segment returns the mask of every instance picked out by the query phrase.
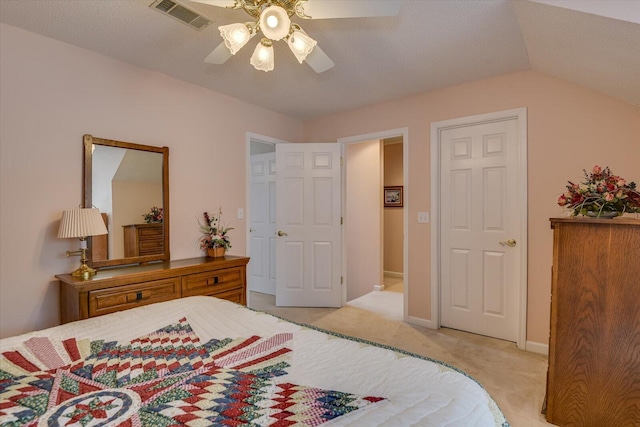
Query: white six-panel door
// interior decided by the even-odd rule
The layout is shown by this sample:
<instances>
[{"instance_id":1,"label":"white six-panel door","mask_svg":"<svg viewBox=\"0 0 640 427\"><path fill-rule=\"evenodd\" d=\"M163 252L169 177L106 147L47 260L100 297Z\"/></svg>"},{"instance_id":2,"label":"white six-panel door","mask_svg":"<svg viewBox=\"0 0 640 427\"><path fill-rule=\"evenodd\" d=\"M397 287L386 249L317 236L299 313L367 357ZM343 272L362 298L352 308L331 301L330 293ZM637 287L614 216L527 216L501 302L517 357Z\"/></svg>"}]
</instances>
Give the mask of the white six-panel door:
<instances>
[{"instance_id":1,"label":"white six-panel door","mask_svg":"<svg viewBox=\"0 0 640 427\"><path fill-rule=\"evenodd\" d=\"M340 163L341 145L337 143L306 143L302 144L276 144L276 195L277 201L276 226L277 271L276 306L341 307L341 167Z\"/></svg>"},{"instance_id":2,"label":"white six-panel door","mask_svg":"<svg viewBox=\"0 0 640 427\"><path fill-rule=\"evenodd\" d=\"M251 155L251 216L250 228L251 250L248 277L248 282L250 290L272 295L276 294L276 213L276 190L275 186L276 168L275 152Z\"/></svg>"},{"instance_id":3,"label":"white six-panel door","mask_svg":"<svg viewBox=\"0 0 640 427\"><path fill-rule=\"evenodd\" d=\"M519 163L518 120L512 119L442 130L440 141L440 254L441 294L441 325L453 328L513 341L518 339L519 316L520 258L515 246L519 244L521 227L518 189Z\"/></svg>"}]
</instances>

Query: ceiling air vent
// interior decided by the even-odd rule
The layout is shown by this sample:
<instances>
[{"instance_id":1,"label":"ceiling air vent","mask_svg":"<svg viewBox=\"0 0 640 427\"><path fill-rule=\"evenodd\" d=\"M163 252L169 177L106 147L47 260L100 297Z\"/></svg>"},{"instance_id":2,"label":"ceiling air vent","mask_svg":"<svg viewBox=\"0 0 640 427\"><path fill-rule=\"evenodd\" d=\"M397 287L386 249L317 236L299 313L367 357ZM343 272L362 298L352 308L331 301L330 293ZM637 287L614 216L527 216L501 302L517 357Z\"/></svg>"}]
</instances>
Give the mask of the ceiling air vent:
<instances>
[{"instance_id":1,"label":"ceiling air vent","mask_svg":"<svg viewBox=\"0 0 640 427\"><path fill-rule=\"evenodd\" d=\"M213 22L211 20L196 12L172 0L156 0L149 6L152 8L162 13L172 17L196 29L201 30Z\"/></svg>"}]
</instances>

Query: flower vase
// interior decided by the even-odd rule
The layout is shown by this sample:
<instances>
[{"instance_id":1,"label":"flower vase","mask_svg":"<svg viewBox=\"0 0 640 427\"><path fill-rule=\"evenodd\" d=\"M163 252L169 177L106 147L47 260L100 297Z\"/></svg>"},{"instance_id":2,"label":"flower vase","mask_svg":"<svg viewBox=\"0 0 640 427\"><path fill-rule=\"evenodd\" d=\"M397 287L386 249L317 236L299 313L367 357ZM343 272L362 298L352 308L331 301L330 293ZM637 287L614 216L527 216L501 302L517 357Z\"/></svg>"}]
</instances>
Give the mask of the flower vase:
<instances>
[{"instance_id":1,"label":"flower vase","mask_svg":"<svg viewBox=\"0 0 640 427\"><path fill-rule=\"evenodd\" d=\"M225 255L226 249L225 247L218 247L216 248L208 248L207 251L207 255L210 257L222 257Z\"/></svg>"},{"instance_id":2,"label":"flower vase","mask_svg":"<svg viewBox=\"0 0 640 427\"><path fill-rule=\"evenodd\" d=\"M619 213L614 211L586 211L586 216L593 218L607 219L611 219L615 217L619 216Z\"/></svg>"}]
</instances>

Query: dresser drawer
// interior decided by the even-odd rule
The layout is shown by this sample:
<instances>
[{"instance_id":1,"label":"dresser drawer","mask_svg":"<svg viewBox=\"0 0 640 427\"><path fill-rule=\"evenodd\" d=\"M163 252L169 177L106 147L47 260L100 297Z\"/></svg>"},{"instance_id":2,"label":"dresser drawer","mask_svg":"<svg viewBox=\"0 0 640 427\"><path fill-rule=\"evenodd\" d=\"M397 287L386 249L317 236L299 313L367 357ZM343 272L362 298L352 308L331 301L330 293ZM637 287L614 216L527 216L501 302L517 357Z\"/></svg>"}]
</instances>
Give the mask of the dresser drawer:
<instances>
[{"instance_id":1,"label":"dresser drawer","mask_svg":"<svg viewBox=\"0 0 640 427\"><path fill-rule=\"evenodd\" d=\"M147 255L151 255L155 254L162 253L164 248L162 239L156 240L143 240L139 242L139 256Z\"/></svg>"},{"instance_id":2,"label":"dresser drawer","mask_svg":"<svg viewBox=\"0 0 640 427\"><path fill-rule=\"evenodd\" d=\"M244 288L237 288L232 290L224 292L217 293L210 296L230 301L239 304L246 305L245 297L244 292Z\"/></svg>"},{"instance_id":3,"label":"dresser drawer","mask_svg":"<svg viewBox=\"0 0 640 427\"><path fill-rule=\"evenodd\" d=\"M163 235L163 230L161 226L157 227L149 228L140 228L138 232L141 240L144 239L152 239L156 238L158 239L162 239Z\"/></svg>"},{"instance_id":4,"label":"dresser drawer","mask_svg":"<svg viewBox=\"0 0 640 427\"><path fill-rule=\"evenodd\" d=\"M77 320L90 318L118 311L189 296L211 296L246 305L246 268L249 258L230 255L215 258L204 257L116 268L105 268L87 280L82 280L68 274L56 275L60 282L60 304L61 322L66 323ZM156 227L160 224L138 224L124 227L126 231ZM148 239L149 242L158 240Z\"/></svg>"},{"instance_id":5,"label":"dresser drawer","mask_svg":"<svg viewBox=\"0 0 640 427\"><path fill-rule=\"evenodd\" d=\"M93 291L89 292L89 317L96 316L132 308L139 306L180 298L180 279L177 277L167 279L117 287L113 288Z\"/></svg>"},{"instance_id":6,"label":"dresser drawer","mask_svg":"<svg viewBox=\"0 0 640 427\"><path fill-rule=\"evenodd\" d=\"M182 297L201 295L219 296L217 294L223 293L238 288L242 288L244 283L243 268L230 268L221 270L183 276L182 281Z\"/></svg>"}]
</instances>

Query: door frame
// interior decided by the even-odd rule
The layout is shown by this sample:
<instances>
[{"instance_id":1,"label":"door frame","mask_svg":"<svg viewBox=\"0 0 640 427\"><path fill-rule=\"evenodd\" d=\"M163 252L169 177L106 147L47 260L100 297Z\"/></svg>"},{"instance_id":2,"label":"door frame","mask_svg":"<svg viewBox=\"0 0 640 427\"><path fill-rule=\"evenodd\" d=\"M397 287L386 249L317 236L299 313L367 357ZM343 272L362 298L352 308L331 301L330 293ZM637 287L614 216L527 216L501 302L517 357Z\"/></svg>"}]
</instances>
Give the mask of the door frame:
<instances>
[{"instance_id":1,"label":"door frame","mask_svg":"<svg viewBox=\"0 0 640 427\"><path fill-rule=\"evenodd\" d=\"M521 228L521 241L517 248L521 261L520 282L518 288L519 299L518 316L519 321L517 343L518 349L525 349L526 345L527 313L527 224L527 107L513 109L434 122L431 123L430 145L431 208L431 319L429 327L436 329L440 328L440 289L441 285L440 274L440 186L440 138L442 131L453 128L477 125L489 122L518 119L519 157L519 173L518 186Z\"/></svg>"},{"instance_id":2,"label":"door frame","mask_svg":"<svg viewBox=\"0 0 640 427\"><path fill-rule=\"evenodd\" d=\"M379 140L402 136L403 140L403 197L404 201L403 214L403 233L404 235L403 244L403 320L409 323L418 323L409 318L408 313L409 289L408 285L409 281L408 254L409 239L408 226L408 215L410 204L410 195L408 182L409 172L409 135L408 128L406 127L341 138L338 138L337 142L343 144L343 157L344 155L344 146L348 144L364 142L374 140ZM345 180L346 167L342 167L342 217L346 217L346 178ZM346 274L346 239L343 239L342 246L342 266L343 278ZM342 306L346 305L348 278L346 278L342 291Z\"/></svg>"}]
</instances>

